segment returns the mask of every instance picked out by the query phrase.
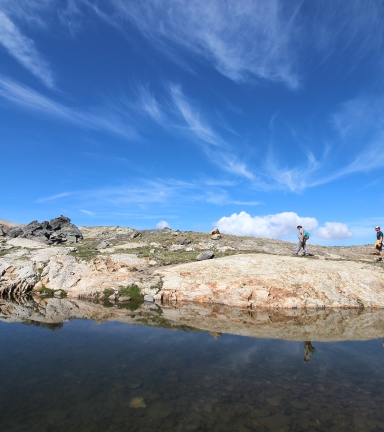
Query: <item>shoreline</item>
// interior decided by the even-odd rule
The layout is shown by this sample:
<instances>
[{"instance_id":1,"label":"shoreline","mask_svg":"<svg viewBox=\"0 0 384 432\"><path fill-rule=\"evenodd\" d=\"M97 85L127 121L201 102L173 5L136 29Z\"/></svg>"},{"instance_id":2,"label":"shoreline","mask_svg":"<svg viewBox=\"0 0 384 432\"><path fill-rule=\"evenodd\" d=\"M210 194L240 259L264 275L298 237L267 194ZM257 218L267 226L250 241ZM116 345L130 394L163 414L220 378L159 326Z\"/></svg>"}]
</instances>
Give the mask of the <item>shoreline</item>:
<instances>
[{"instance_id":1,"label":"shoreline","mask_svg":"<svg viewBox=\"0 0 384 432\"><path fill-rule=\"evenodd\" d=\"M376 262L370 246L324 247L308 245L314 257L291 257L295 244L278 240L234 236L222 234L216 237L205 233L172 231L168 229L142 231L119 227L80 227L84 240L70 246L63 244L50 246L34 240L22 238L4 238L1 243L0 260L0 292L2 296L17 295L32 291L37 294L49 294L59 297L100 299L110 297L117 301L119 297L131 298L147 296L157 303L192 302L199 304L219 304L252 310L261 309L313 309L336 308L345 309L384 308L384 265ZM198 261L201 252L210 252L215 258Z\"/></svg>"}]
</instances>

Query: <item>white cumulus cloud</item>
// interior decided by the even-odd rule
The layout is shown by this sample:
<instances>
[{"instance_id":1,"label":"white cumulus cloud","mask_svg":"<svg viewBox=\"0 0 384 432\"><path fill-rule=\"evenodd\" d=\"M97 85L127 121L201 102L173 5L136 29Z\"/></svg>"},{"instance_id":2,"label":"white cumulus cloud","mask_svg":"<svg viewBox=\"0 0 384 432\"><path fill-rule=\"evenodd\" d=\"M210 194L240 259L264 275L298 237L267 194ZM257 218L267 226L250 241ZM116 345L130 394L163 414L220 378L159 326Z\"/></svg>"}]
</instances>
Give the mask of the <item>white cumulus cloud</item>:
<instances>
[{"instance_id":1,"label":"white cumulus cloud","mask_svg":"<svg viewBox=\"0 0 384 432\"><path fill-rule=\"evenodd\" d=\"M162 220L158 222L156 226L158 229L169 228L170 228L168 222L167 222L163 220Z\"/></svg>"},{"instance_id":2,"label":"white cumulus cloud","mask_svg":"<svg viewBox=\"0 0 384 432\"><path fill-rule=\"evenodd\" d=\"M253 217L244 211L237 214L235 213L228 217L223 217L217 222L215 224L221 232L230 234L269 238L279 238L288 236L297 233L297 225L301 225L308 231L312 230L318 226L318 222L315 218L307 217L301 217L293 212L285 212L273 215L259 216L255 216Z\"/></svg>"},{"instance_id":3,"label":"white cumulus cloud","mask_svg":"<svg viewBox=\"0 0 384 432\"><path fill-rule=\"evenodd\" d=\"M320 238L330 240L334 239L337 240L350 238L354 235L352 231L349 230L346 224L338 222L326 222L324 227L319 227L317 234Z\"/></svg>"}]
</instances>

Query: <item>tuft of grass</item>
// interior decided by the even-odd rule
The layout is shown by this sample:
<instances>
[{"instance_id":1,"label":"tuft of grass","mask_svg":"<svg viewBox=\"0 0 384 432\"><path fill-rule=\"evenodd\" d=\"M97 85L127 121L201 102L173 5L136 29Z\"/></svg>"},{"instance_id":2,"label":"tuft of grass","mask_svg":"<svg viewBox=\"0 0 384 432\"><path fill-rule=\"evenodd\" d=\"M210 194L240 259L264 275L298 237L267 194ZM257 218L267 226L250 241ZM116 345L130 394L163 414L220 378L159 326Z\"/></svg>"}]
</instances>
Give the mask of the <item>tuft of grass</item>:
<instances>
[{"instance_id":1,"label":"tuft of grass","mask_svg":"<svg viewBox=\"0 0 384 432\"><path fill-rule=\"evenodd\" d=\"M116 292L112 289L104 289L103 294L104 299L107 300L109 296L110 296Z\"/></svg>"},{"instance_id":2,"label":"tuft of grass","mask_svg":"<svg viewBox=\"0 0 384 432\"><path fill-rule=\"evenodd\" d=\"M14 252L15 248L11 249L1 250L0 253L0 257L6 256L8 253L13 252Z\"/></svg>"},{"instance_id":3,"label":"tuft of grass","mask_svg":"<svg viewBox=\"0 0 384 432\"><path fill-rule=\"evenodd\" d=\"M41 289L40 288L39 292L46 295L50 295L53 296L55 292L55 290L50 289L43 285Z\"/></svg>"},{"instance_id":4,"label":"tuft of grass","mask_svg":"<svg viewBox=\"0 0 384 432\"><path fill-rule=\"evenodd\" d=\"M144 297L143 293L142 295L140 289L136 284L132 284L132 285L125 287L121 287L118 292L119 296L130 297L133 299L142 300Z\"/></svg>"}]
</instances>

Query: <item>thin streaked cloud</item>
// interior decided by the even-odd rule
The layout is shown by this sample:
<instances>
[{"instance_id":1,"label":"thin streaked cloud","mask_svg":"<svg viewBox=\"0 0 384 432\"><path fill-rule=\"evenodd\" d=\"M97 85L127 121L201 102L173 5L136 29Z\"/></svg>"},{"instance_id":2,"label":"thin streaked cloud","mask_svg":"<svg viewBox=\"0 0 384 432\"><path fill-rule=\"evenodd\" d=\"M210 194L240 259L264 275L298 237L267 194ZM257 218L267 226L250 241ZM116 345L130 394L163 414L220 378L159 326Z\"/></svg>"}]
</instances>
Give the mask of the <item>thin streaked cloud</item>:
<instances>
[{"instance_id":1,"label":"thin streaked cloud","mask_svg":"<svg viewBox=\"0 0 384 432\"><path fill-rule=\"evenodd\" d=\"M84 109L83 110L69 107L47 97L28 87L0 75L0 97L10 102L14 105L52 117L55 117L61 120L70 122L82 127L100 130L105 130L125 137L130 139L137 138L137 133L130 124L129 113L122 113L110 108L100 107Z\"/></svg>"},{"instance_id":2,"label":"thin streaked cloud","mask_svg":"<svg viewBox=\"0 0 384 432\"><path fill-rule=\"evenodd\" d=\"M14 58L48 87L53 89L54 85L54 78L48 62L37 49L34 41L21 32L19 29L4 12L3 13L0 8L0 43L7 51Z\"/></svg>"},{"instance_id":3,"label":"thin streaked cloud","mask_svg":"<svg viewBox=\"0 0 384 432\"><path fill-rule=\"evenodd\" d=\"M51 201L58 200L63 198L68 197L75 194L75 192L65 192L61 193L53 195L47 197L43 197L36 200L37 203L41 203Z\"/></svg>"}]
</instances>

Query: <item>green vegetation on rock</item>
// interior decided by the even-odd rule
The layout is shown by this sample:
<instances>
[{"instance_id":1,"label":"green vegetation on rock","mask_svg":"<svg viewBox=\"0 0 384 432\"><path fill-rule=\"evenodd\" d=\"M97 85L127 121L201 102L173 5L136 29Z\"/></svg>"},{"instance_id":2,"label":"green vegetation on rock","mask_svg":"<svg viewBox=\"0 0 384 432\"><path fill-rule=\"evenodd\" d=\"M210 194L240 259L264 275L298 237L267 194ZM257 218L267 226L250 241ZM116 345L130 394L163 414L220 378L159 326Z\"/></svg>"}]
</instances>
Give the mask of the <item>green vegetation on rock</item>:
<instances>
[{"instance_id":1,"label":"green vegetation on rock","mask_svg":"<svg viewBox=\"0 0 384 432\"><path fill-rule=\"evenodd\" d=\"M119 288L118 295L121 297L130 297L137 300L139 299L143 299L144 295L142 294L141 293L140 289L136 284L132 284L132 285L125 287L123 287Z\"/></svg>"}]
</instances>

